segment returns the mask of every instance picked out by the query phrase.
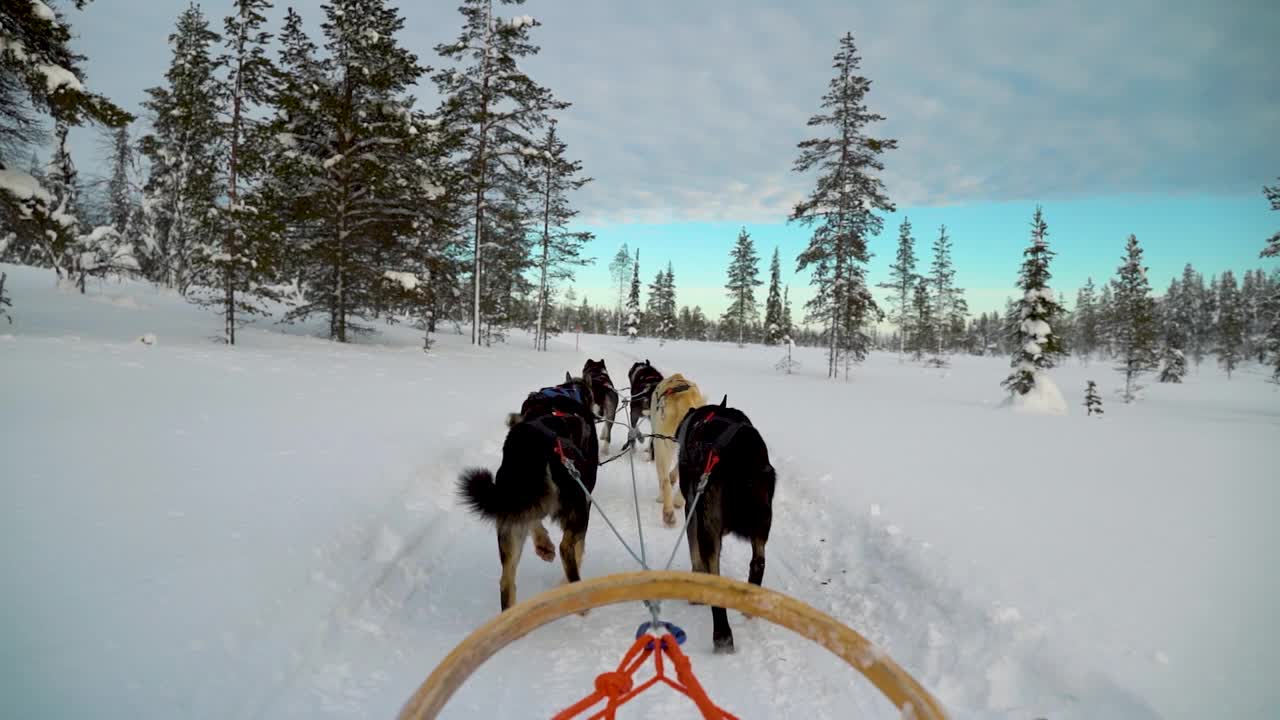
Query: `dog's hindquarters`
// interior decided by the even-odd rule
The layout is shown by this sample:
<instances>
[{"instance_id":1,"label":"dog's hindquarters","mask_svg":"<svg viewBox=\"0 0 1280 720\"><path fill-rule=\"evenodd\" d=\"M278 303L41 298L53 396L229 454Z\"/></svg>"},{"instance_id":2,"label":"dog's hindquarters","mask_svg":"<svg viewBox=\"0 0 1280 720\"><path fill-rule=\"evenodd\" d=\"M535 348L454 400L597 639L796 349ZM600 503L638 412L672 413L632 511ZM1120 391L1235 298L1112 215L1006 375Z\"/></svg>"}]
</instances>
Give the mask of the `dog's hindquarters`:
<instances>
[{"instance_id":1,"label":"dog's hindquarters","mask_svg":"<svg viewBox=\"0 0 1280 720\"><path fill-rule=\"evenodd\" d=\"M486 469L474 468L464 471L458 482L458 491L463 501L473 512L495 523L502 573L500 583L501 608L505 610L516 601L516 571L526 539L533 533L539 556L549 561L555 557L541 520L557 505L559 493L554 481L546 435L528 423L521 422L514 425L508 433L503 450L503 460L496 477Z\"/></svg>"}]
</instances>

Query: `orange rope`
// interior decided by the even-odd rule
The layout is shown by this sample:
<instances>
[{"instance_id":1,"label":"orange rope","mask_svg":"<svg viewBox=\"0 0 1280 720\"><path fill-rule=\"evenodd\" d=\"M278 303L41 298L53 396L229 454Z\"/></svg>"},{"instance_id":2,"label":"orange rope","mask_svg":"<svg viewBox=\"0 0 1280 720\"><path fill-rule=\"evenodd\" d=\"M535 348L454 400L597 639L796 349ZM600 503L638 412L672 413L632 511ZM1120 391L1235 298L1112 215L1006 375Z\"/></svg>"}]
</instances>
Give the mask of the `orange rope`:
<instances>
[{"instance_id":1,"label":"orange rope","mask_svg":"<svg viewBox=\"0 0 1280 720\"><path fill-rule=\"evenodd\" d=\"M693 672L690 660L680 649L673 636L665 635L659 638L646 634L638 638L624 656L615 671L602 673L596 679L594 692L554 716L552 720L570 720L589 710L604 699L605 707L589 716L589 720L615 720L617 709L624 704L659 682L663 682L693 700L705 720L739 720L735 716L715 705L708 696ZM655 674L640 685L635 685L633 676L651 655L654 659ZM664 656L669 659L676 675L676 681L666 674Z\"/></svg>"}]
</instances>

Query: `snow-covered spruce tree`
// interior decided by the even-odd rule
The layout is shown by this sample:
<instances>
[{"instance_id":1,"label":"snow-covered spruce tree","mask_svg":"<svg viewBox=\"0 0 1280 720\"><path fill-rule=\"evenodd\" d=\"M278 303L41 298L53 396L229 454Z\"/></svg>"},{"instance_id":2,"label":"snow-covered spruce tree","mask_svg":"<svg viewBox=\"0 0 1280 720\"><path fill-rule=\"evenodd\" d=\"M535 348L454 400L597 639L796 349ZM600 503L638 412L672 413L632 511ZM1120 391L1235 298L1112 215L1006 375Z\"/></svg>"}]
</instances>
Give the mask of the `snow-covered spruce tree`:
<instances>
[{"instance_id":1,"label":"snow-covered spruce tree","mask_svg":"<svg viewBox=\"0 0 1280 720\"><path fill-rule=\"evenodd\" d=\"M1179 285L1179 293L1175 300L1178 306L1177 313L1186 318L1184 350L1189 351L1197 367L1202 361L1208 344L1207 340L1212 322L1212 318L1204 301L1207 291L1205 287L1203 276L1195 271L1191 264L1186 263Z\"/></svg>"},{"instance_id":2,"label":"snow-covered spruce tree","mask_svg":"<svg viewBox=\"0 0 1280 720\"><path fill-rule=\"evenodd\" d=\"M754 295L754 288L763 283L758 277L758 266L759 258L749 234L743 226L730 254L730 262L727 272L727 279L725 287L730 303L721 320L721 326L724 331L736 334L738 346L743 347L749 326L756 321L758 310Z\"/></svg>"},{"instance_id":3,"label":"snow-covered spruce tree","mask_svg":"<svg viewBox=\"0 0 1280 720\"><path fill-rule=\"evenodd\" d=\"M1087 409L1087 416L1097 415L1101 417L1104 413L1102 407L1102 400L1097 391L1096 383L1092 380L1088 380L1087 385L1084 405Z\"/></svg>"},{"instance_id":4,"label":"snow-covered spruce tree","mask_svg":"<svg viewBox=\"0 0 1280 720\"><path fill-rule=\"evenodd\" d=\"M927 281L932 297L936 327L934 331L936 352L933 363L940 366L945 365L944 352L949 351L954 343L951 338L951 331L957 317L962 320L963 312L960 305L963 301L961 290L955 287L954 280L955 271L951 257L951 242L944 224L939 231L939 235L933 244L930 271Z\"/></svg>"},{"instance_id":5,"label":"snow-covered spruce tree","mask_svg":"<svg viewBox=\"0 0 1280 720\"><path fill-rule=\"evenodd\" d=\"M179 15L176 31L168 38L173 55L166 77L168 86L149 88L143 105L151 115L152 132L142 138L139 146L151 165L144 191L148 242L156 256L150 264L158 274L152 279L185 293L195 280L191 257L195 250L213 243L219 228L216 200L225 190L220 169L223 135L218 113L222 105L222 87L215 77L215 62L211 55L211 46L220 40L197 5L191 5Z\"/></svg>"},{"instance_id":6,"label":"snow-covered spruce tree","mask_svg":"<svg viewBox=\"0 0 1280 720\"><path fill-rule=\"evenodd\" d=\"M329 338L346 343L352 334L371 329L356 323L387 311L391 303L390 292L400 285L388 282L386 272L403 272L420 240L415 223L437 180L433 170L420 167L416 144L426 126L411 111L412 98L406 93L424 71L416 57L395 41L404 19L383 0L338 0L324 5L327 58L318 58L295 13L290 13L281 37L281 83L273 101L277 113L268 130L274 138L267 192L271 200L262 204L279 213L285 227L287 269L304 287L304 298L284 316L288 322L319 314L329 317Z\"/></svg>"},{"instance_id":7,"label":"snow-covered spruce tree","mask_svg":"<svg viewBox=\"0 0 1280 720\"><path fill-rule=\"evenodd\" d=\"M900 226L898 244L895 261L890 267L890 282L878 284L878 287L891 290L889 301L890 307L889 318L898 328L899 348L898 346L899 361L901 362L906 351L906 342L912 331L911 319L915 311L913 297L916 275L915 271L916 259L914 248L914 239L911 233L912 227L908 218L904 216Z\"/></svg>"},{"instance_id":8,"label":"snow-covered spruce tree","mask_svg":"<svg viewBox=\"0 0 1280 720\"><path fill-rule=\"evenodd\" d=\"M1180 383L1186 372L1186 365L1184 349L1187 343L1188 332L1191 324L1191 318L1187 313L1181 299L1184 292L1177 278L1171 281L1170 286L1163 299L1158 306L1161 331L1161 349L1159 381L1163 383Z\"/></svg>"},{"instance_id":9,"label":"snow-covered spruce tree","mask_svg":"<svg viewBox=\"0 0 1280 720\"><path fill-rule=\"evenodd\" d=\"M1227 372L1228 379L1243 358L1244 332L1244 322L1242 302L1234 274L1229 270L1223 273L1218 283L1216 327L1217 331L1217 343L1216 352L1219 362Z\"/></svg>"},{"instance_id":10,"label":"snow-covered spruce tree","mask_svg":"<svg viewBox=\"0 0 1280 720\"><path fill-rule=\"evenodd\" d=\"M625 308L626 320L624 330L630 341L634 341L639 334L641 322L641 311L639 269L639 250L637 249L634 261L631 265L632 269L632 274L627 302Z\"/></svg>"},{"instance_id":11,"label":"snow-covered spruce tree","mask_svg":"<svg viewBox=\"0 0 1280 720\"><path fill-rule=\"evenodd\" d=\"M1095 310L1095 314L1098 331L1098 350L1100 355L1109 358L1115 355L1114 337L1115 333L1115 306L1112 287L1111 283L1104 283L1099 294Z\"/></svg>"},{"instance_id":12,"label":"snow-covered spruce tree","mask_svg":"<svg viewBox=\"0 0 1280 720\"><path fill-rule=\"evenodd\" d=\"M442 116L464 135L458 160L467 171L463 176L472 197L473 287L473 343L478 343L482 319L483 255L490 242L483 236L485 210L497 188L499 175L520 173L516 160L522 149L533 146L532 133L543 124L549 112L567 107L518 68L517 59L535 55L539 48L530 41L529 30L541 24L525 14L506 19L494 15L494 5L520 5L524 0L465 0L459 9L465 20L457 41L436 46L436 52L446 60L457 63L460 67L439 72L433 78L443 99Z\"/></svg>"},{"instance_id":13,"label":"snow-covered spruce tree","mask_svg":"<svg viewBox=\"0 0 1280 720\"><path fill-rule=\"evenodd\" d=\"M676 336L678 321L676 308L673 267L669 261L667 268L658 272L653 283L649 287L649 297L647 301L643 325L648 328L648 333L658 338L663 342Z\"/></svg>"},{"instance_id":14,"label":"snow-covered spruce tree","mask_svg":"<svg viewBox=\"0 0 1280 720\"><path fill-rule=\"evenodd\" d=\"M18 1L0 3L0 227L4 236L13 235L8 254L24 260L33 257L46 231L60 232L52 217L53 199L34 174L21 171L18 166L31 145L42 141L41 119L47 115L56 125L79 126L89 122L119 128L133 117L102 96L87 90L81 65L86 59L71 48L72 32L66 14L55 12L46 2ZM82 9L88 0L76 0L76 9Z\"/></svg>"},{"instance_id":15,"label":"snow-covered spruce tree","mask_svg":"<svg viewBox=\"0 0 1280 720\"><path fill-rule=\"evenodd\" d=\"M1051 277L1049 264L1055 253L1048 247L1048 232L1041 208L1037 206L1032 221L1031 244L1024 252L1024 259L1017 286L1024 292L1014 307L1013 320L1017 323L1009 337L1015 349L1011 364L1014 370L1001 384L1014 396L1030 394L1042 380L1047 380L1043 373L1054 367L1056 357L1062 353L1057 338L1052 329L1052 324L1061 311L1048 284Z\"/></svg>"},{"instance_id":16,"label":"snow-covered spruce tree","mask_svg":"<svg viewBox=\"0 0 1280 720\"><path fill-rule=\"evenodd\" d=\"M905 343L905 348L910 352L913 359L918 361L923 358L924 353L935 348L934 335L937 326L934 320L933 303L925 279L916 275L912 284L912 300L906 325L909 336Z\"/></svg>"},{"instance_id":17,"label":"snow-covered spruce tree","mask_svg":"<svg viewBox=\"0 0 1280 720\"><path fill-rule=\"evenodd\" d=\"M109 223L120 235L126 235L134 225L138 208L132 177L136 167L135 150L129 136L128 124L113 130L111 137L111 151L107 162L112 171L107 183L107 196Z\"/></svg>"},{"instance_id":18,"label":"snow-covered spruce tree","mask_svg":"<svg viewBox=\"0 0 1280 720\"><path fill-rule=\"evenodd\" d=\"M566 159L566 145L556 133L556 124L553 119L549 124L540 145L531 151L534 178L537 183L536 192L541 225L534 266L539 275L539 289L535 343L541 350L546 350L545 322L548 311L548 288L555 283L573 279L573 267L589 264L591 260L582 256L583 247L595 237L592 233L584 231L570 231L568 225L579 212L570 206L570 194L592 180L588 177L581 177L582 162Z\"/></svg>"},{"instance_id":19,"label":"snow-covered spruce tree","mask_svg":"<svg viewBox=\"0 0 1280 720\"><path fill-rule=\"evenodd\" d=\"M1119 371L1125 375L1124 402L1133 402L1139 389L1136 383L1138 376L1158 367L1157 346L1157 331L1154 302L1150 295L1150 286L1146 276L1146 267L1142 265L1142 250L1135 236L1131 234L1127 240L1123 264L1117 269L1117 276L1111 283L1114 290L1114 305L1113 338L1120 362Z\"/></svg>"},{"instance_id":20,"label":"snow-covered spruce tree","mask_svg":"<svg viewBox=\"0 0 1280 720\"><path fill-rule=\"evenodd\" d=\"M871 298L865 279L866 265L871 255L867 248L867 238L880 232L884 220L875 211L892 212L894 208L887 196L882 180L875 174L885 169L879 155L897 146L896 140L871 138L864 134L868 125L884 118L867 110L866 97L872 81L857 74L860 61L851 33L840 39L840 48L832 61L836 74L821 102L823 112L809 119L809 127L828 127L831 135L804 140L798 146L801 152L793 167L796 172L820 171L812 192L792 210L789 220L814 228L808 247L797 257L797 270L811 269L816 292L808 303L809 317L827 327L828 353L828 377L837 377L842 355L860 360L866 354L860 329L878 310ZM853 336L846 333L851 327L857 330Z\"/></svg>"},{"instance_id":21,"label":"snow-covered spruce tree","mask_svg":"<svg viewBox=\"0 0 1280 720\"><path fill-rule=\"evenodd\" d=\"M764 341L766 345L773 345L778 344L786 333L782 326L782 301L780 255L779 250L776 246L770 266L770 278L765 310L764 326L765 330Z\"/></svg>"},{"instance_id":22,"label":"snow-covered spruce tree","mask_svg":"<svg viewBox=\"0 0 1280 720\"><path fill-rule=\"evenodd\" d=\"M79 176L67 146L68 124L58 121L55 127L55 144L44 174L44 184L52 199L50 206L50 221L44 234L43 243L47 265L52 267L59 279L77 276L76 259L77 253L76 240L81 232L80 209L79 205L80 187ZM78 282L83 293L83 284Z\"/></svg>"},{"instance_id":23,"label":"snow-covered spruce tree","mask_svg":"<svg viewBox=\"0 0 1280 720\"><path fill-rule=\"evenodd\" d=\"M1073 346L1075 351L1086 364L1097 348L1099 340L1098 313L1095 287L1091 276L1083 287L1078 290L1075 308L1075 335Z\"/></svg>"},{"instance_id":24,"label":"snow-covered spruce tree","mask_svg":"<svg viewBox=\"0 0 1280 720\"><path fill-rule=\"evenodd\" d=\"M679 327L677 307L677 300L673 267L669 260L663 285L663 296L660 308L661 314L661 337L665 339L673 339L679 336Z\"/></svg>"}]
</instances>

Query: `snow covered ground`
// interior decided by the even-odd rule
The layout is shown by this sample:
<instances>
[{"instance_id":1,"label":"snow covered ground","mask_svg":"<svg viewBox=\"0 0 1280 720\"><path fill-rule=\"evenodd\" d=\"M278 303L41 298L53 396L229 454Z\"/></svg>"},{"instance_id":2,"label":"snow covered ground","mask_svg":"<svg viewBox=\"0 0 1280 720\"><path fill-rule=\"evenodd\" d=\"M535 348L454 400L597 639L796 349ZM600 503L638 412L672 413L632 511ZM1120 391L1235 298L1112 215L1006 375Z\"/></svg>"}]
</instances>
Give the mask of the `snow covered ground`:
<instances>
[{"instance_id":1,"label":"snow covered ground","mask_svg":"<svg viewBox=\"0 0 1280 720\"><path fill-rule=\"evenodd\" d=\"M477 350L450 333L426 356L410 327L388 327L356 346L341 346L313 337L319 326L252 326L232 349L211 342L221 323L167 291L132 283L93 284L87 296L54 287L52 273L4 265L16 322L0 325L0 470L5 496L0 524L0 574L5 584L0 629L0 717L194 718L390 717L451 647L497 611L498 562L491 528L458 510L451 487L462 466L498 464L506 414L525 394L602 355L620 385L633 358L648 357L663 371L680 371L749 414L769 443L780 478L764 583L827 611L877 642L960 718L1274 718L1280 635L1276 461L1280 436L1280 392L1249 368L1229 381L1208 363L1179 387L1150 383L1141 404L1122 406L1113 391L1122 381L1107 363L1069 364L1052 372L1072 408L1066 417L1030 416L999 408L1004 359L957 357L949 370L929 370L875 354L848 384L828 382L819 350L798 349L798 375L775 372L779 349L602 338L561 338L540 355L519 334L506 346ZM892 707L846 666L789 631L730 613L739 653L711 655L709 610L668 602L664 613L690 632L689 652L710 695L743 717L892 717ZM589 692L596 673L616 663L645 614L640 607L616 606L544 627L486 663L449 705L447 717L545 717ZM629 471L623 460L602 470L597 497L623 532L635 535ZM596 516L587 541L585 576L631 569L631 561ZM661 527L651 464L637 464L649 551L667 554L677 532ZM562 571L526 553L518 579L521 599L559 584ZM634 708L693 718L688 701L656 690ZM1081 405L1086 378L1104 390L1105 418L1085 418ZM745 579L750 548L730 539L722 568Z\"/></svg>"}]
</instances>

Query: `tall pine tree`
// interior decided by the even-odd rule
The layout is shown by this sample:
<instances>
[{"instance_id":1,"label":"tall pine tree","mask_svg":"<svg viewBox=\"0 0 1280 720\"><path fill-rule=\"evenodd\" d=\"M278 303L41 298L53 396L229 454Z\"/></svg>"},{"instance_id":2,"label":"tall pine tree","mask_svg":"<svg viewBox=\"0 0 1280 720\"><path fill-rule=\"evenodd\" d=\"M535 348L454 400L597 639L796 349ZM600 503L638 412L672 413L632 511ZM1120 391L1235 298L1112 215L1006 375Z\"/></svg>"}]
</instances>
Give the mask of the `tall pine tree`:
<instances>
[{"instance_id":1,"label":"tall pine tree","mask_svg":"<svg viewBox=\"0 0 1280 720\"><path fill-rule=\"evenodd\" d=\"M730 263L727 273L726 289L730 303L721 320L722 329L736 334L739 347L743 346L748 327L756 321L758 311L754 295L754 288L762 284L758 277L758 264L759 258L749 235L744 226L741 231L730 254Z\"/></svg>"},{"instance_id":2,"label":"tall pine tree","mask_svg":"<svg viewBox=\"0 0 1280 720\"><path fill-rule=\"evenodd\" d=\"M616 323L615 334L621 335L623 327L624 313L623 313L627 290L627 284L632 274L630 250L625 242L619 248L609 265L611 276L618 289L615 309Z\"/></svg>"},{"instance_id":3,"label":"tall pine tree","mask_svg":"<svg viewBox=\"0 0 1280 720\"><path fill-rule=\"evenodd\" d=\"M277 147L273 197L286 204L290 227L304 231L290 233L290 262L306 289L304 300L285 315L291 321L322 313L329 318L329 338L345 343L355 332L370 330L354 320L367 320L386 310L390 289L404 284L388 284L387 273L399 273L417 265L414 257L419 233L415 227L421 205L435 193L435 172L418 166L418 144L429 124L411 111L412 99L406 92L424 72L412 53L398 45L395 38L404 21L384 0L336 0L323 6L327 56L319 60L292 12L282 36L282 70L287 77L276 97L276 120L271 128Z\"/></svg>"},{"instance_id":4,"label":"tall pine tree","mask_svg":"<svg viewBox=\"0 0 1280 720\"><path fill-rule=\"evenodd\" d=\"M573 278L573 267L587 264L591 261L582 256L582 248L595 237L591 232L569 230L568 225L578 212L571 207L569 194L590 182L591 178L578 176L582 169L580 161L570 161L565 157L566 145L556 134L556 125L553 120L547 128L541 144L532 155L538 208L540 217L539 251L533 265L539 274L539 290L535 339L540 339L540 350L546 350L545 317L548 311L548 291L555 283Z\"/></svg>"},{"instance_id":5,"label":"tall pine tree","mask_svg":"<svg viewBox=\"0 0 1280 720\"><path fill-rule=\"evenodd\" d=\"M1155 308L1146 274L1147 268L1142 265L1142 251L1135 235L1131 234L1127 240L1123 264L1117 269L1117 278L1111 281L1114 292L1114 307L1113 338L1120 363L1119 369L1125 376L1124 402L1133 402L1139 388L1136 383L1138 376L1158 367Z\"/></svg>"},{"instance_id":6,"label":"tall pine tree","mask_svg":"<svg viewBox=\"0 0 1280 720\"><path fill-rule=\"evenodd\" d=\"M1158 380L1163 383L1180 383L1186 371L1184 350L1192 318L1185 311L1185 307L1181 300L1184 291L1176 278L1171 283L1160 306L1161 344L1161 368Z\"/></svg>"},{"instance_id":7,"label":"tall pine tree","mask_svg":"<svg viewBox=\"0 0 1280 720\"><path fill-rule=\"evenodd\" d=\"M765 308L765 336L764 340L766 345L774 345L779 343L786 333L782 325L783 304L782 300L780 256L779 250L776 246L770 266L770 276L769 285Z\"/></svg>"},{"instance_id":8,"label":"tall pine tree","mask_svg":"<svg viewBox=\"0 0 1280 720\"><path fill-rule=\"evenodd\" d=\"M267 235L257 221L258 208L246 199L264 170L266 136L254 116L272 97L276 70L265 52L272 36L263 29L270 4L267 0L233 0L234 13L224 19L225 54L218 60L226 74L221 95L226 116L220 132L225 142L225 178L226 206L222 209L221 230L193 254L192 262L199 267L208 290L197 294L195 302L216 308L223 319L223 341L235 345L237 328L252 316L269 314L262 301L278 298L267 283L271 254L262 244Z\"/></svg>"},{"instance_id":9,"label":"tall pine tree","mask_svg":"<svg viewBox=\"0 0 1280 720\"><path fill-rule=\"evenodd\" d=\"M1075 336L1073 344L1075 350L1086 364L1097 348L1099 343L1099 322L1095 286L1090 276L1083 287L1078 290L1075 309Z\"/></svg>"},{"instance_id":10,"label":"tall pine tree","mask_svg":"<svg viewBox=\"0 0 1280 720\"><path fill-rule=\"evenodd\" d=\"M1229 380L1232 373L1244 357L1244 313L1242 301L1234 274L1229 270L1223 273L1218 283L1216 327L1217 331L1217 344L1216 351L1219 362L1226 371Z\"/></svg>"},{"instance_id":11,"label":"tall pine tree","mask_svg":"<svg viewBox=\"0 0 1280 720\"><path fill-rule=\"evenodd\" d=\"M931 291L936 325L935 333L936 353L935 361L942 365L944 349L949 349L952 344L950 336L956 320L963 321L962 301L962 293L954 284L955 271L951 257L951 242L943 224L932 248L932 258L928 283Z\"/></svg>"},{"instance_id":12,"label":"tall pine tree","mask_svg":"<svg viewBox=\"0 0 1280 720\"><path fill-rule=\"evenodd\" d=\"M898 351L900 362L906 350L907 337L910 333L911 319L918 311L913 302L913 294L916 276L915 269L917 260L915 254L911 223L905 215L899 229L898 246L894 263L890 267L891 282L878 284L879 287L891 290L889 301L890 306L889 319L898 326L899 347Z\"/></svg>"},{"instance_id":13,"label":"tall pine tree","mask_svg":"<svg viewBox=\"0 0 1280 720\"><path fill-rule=\"evenodd\" d=\"M1018 283L1023 295L1011 309L1013 313L1010 338L1014 353L1011 364L1014 370L1001 384L1013 395L1026 395L1036 387L1042 373L1054 367L1056 358L1062 351L1051 326L1062 312L1048 284L1051 277L1049 264L1055 253L1048 247L1048 232L1041 208L1037 205L1032 222L1031 244L1024 252L1024 259Z\"/></svg>"},{"instance_id":14,"label":"tall pine tree","mask_svg":"<svg viewBox=\"0 0 1280 720\"><path fill-rule=\"evenodd\" d=\"M634 261L632 265L632 274L627 303L625 308L626 316L625 332L630 340L635 340L639 333L641 321L641 310L639 268L639 250L637 249Z\"/></svg>"},{"instance_id":15,"label":"tall pine tree","mask_svg":"<svg viewBox=\"0 0 1280 720\"><path fill-rule=\"evenodd\" d=\"M795 172L820 171L814 187L806 199L796 205L788 220L814 228L809 244L797 259L797 270L811 269L816 292L809 304L809 317L827 327L829 377L837 377L841 356L861 359L866 353L866 339L860 328L879 313L865 282L866 264L871 257L866 240L880 231L884 221L875 211L891 212L894 208L877 173L885 169L879 155L897 146L896 140L871 138L864 133L868 125L884 118L867 110L866 97L872 81L857 74L860 61L851 33L840 39L840 48L832 61L836 74L821 102L822 112L808 120L809 127L829 127L830 135L804 140L798 146L801 152L794 165Z\"/></svg>"},{"instance_id":16,"label":"tall pine tree","mask_svg":"<svg viewBox=\"0 0 1280 720\"><path fill-rule=\"evenodd\" d=\"M465 0L459 9L464 18L463 28L456 42L437 45L436 53L460 67L439 72L433 78L444 101L442 116L459 130L463 138L458 160L465 169L463 177L472 196L473 292L472 343L480 343L484 255L489 240L485 235L487 206L504 183L518 183L522 169L516 160L523 150L533 146L532 133L543 125L548 113L568 106L557 101L518 67L518 59L535 55L540 49L530 41L529 30L541 23L525 15L505 19L494 15L494 5L521 5L524 0Z\"/></svg>"},{"instance_id":17,"label":"tall pine tree","mask_svg":"<svg viewBox=\"0 0 1280 720\"><path fill-rule=\"evenodd\" d=\"M912 288L912 300L909 319L907 325L909 337L905 342L905 348L911 352L913 359L920 360L925 352L933 350L935 346L934 334L937 330L933 302L926 279L916 275Z\"/></svg>"}]
</instances>

